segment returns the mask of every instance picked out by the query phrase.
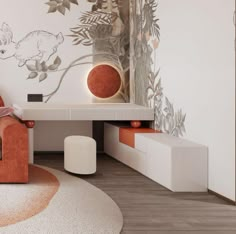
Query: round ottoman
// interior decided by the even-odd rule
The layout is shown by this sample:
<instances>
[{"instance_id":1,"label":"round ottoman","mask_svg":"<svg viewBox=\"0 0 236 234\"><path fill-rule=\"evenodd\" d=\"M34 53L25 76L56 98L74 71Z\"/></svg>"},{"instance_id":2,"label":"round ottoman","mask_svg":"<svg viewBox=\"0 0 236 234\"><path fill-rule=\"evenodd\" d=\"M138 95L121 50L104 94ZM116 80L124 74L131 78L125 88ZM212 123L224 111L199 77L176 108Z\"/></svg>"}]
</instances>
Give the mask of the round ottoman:
<instances>
[{"instance_id":1,"label":"round ottoman","mask_svg":"<svg viewBox=\"0 0 236 234\"><path fill-rule=\"evenodd\" d=\"M73 173L82 174L92 174L96 172L96 141L93 139L89 137L83 136L69 136L65 138L64 143L64 166L65 170L66 170Z\"/></svg>"}]
</instances>

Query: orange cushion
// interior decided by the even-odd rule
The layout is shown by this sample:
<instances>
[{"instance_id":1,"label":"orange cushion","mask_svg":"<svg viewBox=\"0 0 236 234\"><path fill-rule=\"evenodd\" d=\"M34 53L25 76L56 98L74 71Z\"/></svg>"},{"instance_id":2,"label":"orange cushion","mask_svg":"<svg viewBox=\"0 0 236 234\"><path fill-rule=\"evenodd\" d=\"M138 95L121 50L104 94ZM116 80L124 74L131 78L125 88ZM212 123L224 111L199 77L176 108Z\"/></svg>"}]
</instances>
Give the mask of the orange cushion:
<instances>
[{"instance_id":1,"label":"orange cushion","mask_svg":"<svg viewBox=\"0 0 236 234\"><path fill-rule=\"evenodd\" d=\"M120 127L119 130L119 141L124 144L129 145L129 146L134 148L135 146L135 133L160 133L160 131L149 128L136 128L124 127Z\"/></svg>"}]
</instances>

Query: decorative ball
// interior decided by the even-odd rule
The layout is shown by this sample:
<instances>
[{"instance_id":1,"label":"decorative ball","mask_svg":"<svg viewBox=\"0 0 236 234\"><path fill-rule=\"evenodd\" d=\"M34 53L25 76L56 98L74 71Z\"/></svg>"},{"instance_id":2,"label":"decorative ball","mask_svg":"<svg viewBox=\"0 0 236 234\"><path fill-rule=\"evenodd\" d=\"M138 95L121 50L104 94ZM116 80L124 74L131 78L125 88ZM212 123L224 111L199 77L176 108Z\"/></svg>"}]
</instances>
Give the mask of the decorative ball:
<instances>
[{"instance_id":1,"label":"decorative ball","mask_svg":"<svg viewBox=\"0 0 236 234\"><path fill-rule=\"evenodd\" d=\"M108 98L114 96L119 90L121 86L121 78L119 73L115 68L111 66L106 64L101 64L103 65L98 65L93 68L90 72L87 79L87 84L89 89L93 95L99 98Z\"/></svg>"},{"instance_id":2,"label":"decorative ball","mask_svg":"<svg viewBox=\"0 0 236 234\"><path fill-rule=\"evenodd\" d=\"M130 122L131 126L134 128L139 128L141 125L141 121L135 120L134 120Z\"/></svg>"},{"instance_id":3,"label":"decorative ball","mask_svg":"<svg viewBox=\"0 0 236 234\"><path fill-rule=\"evenodd\" d=\"M27 128L34 128L35 124L35 121L29 120L25 121L24 122Z\"/></svg>"}]
</instances>

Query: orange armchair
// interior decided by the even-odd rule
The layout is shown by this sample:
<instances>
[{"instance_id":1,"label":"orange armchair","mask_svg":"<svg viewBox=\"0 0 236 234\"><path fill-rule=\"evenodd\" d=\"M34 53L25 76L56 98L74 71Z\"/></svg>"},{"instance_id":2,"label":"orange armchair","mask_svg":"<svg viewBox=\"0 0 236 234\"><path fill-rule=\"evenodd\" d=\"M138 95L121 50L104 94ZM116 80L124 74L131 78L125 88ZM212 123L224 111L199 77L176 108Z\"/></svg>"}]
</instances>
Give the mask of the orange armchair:
<instances>
[{"instance_id":1,"label":"orange armchair","mask_svg":"<svg viewBox=\"0 0 236 234\"><path fill-rule=\"evenodd\" d=\"M9 116L5 116L0 118L0 135L2 143L2 153L0 159L0 183L28 183L28 131L25 125L21 123L13 117ZM0 106L4 104L0 96Z\"/></svg>"}]
</instances>

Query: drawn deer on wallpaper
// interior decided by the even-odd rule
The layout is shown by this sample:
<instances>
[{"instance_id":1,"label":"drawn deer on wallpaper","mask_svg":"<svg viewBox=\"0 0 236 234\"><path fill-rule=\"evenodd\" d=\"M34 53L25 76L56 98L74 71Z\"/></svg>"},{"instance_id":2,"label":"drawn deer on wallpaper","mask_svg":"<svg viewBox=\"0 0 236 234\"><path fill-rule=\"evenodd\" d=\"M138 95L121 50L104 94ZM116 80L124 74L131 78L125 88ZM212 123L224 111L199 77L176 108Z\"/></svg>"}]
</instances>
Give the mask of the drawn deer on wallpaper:
<instances>
[{"instance_id":1,"label":"drawn deer on wallpaper","mask_svg":"<svg viewBox=\"0 0 236 234\"><path fill-rule=\"evenodd\" d=\"M55 35L46 31L39 30L28 33L25 37L18 42L13 42L13 33L7 23L3 23L0 32L0 59L6 59L14 57L18 60L18 66L21 67L25 65L29 60L48 61L51 56L56 53L59 45L63 43L64 39L62 33Z\"/></svg>"}]
</instances>

